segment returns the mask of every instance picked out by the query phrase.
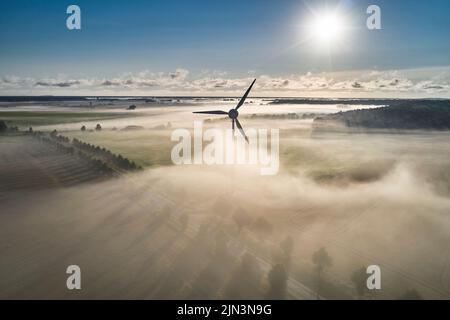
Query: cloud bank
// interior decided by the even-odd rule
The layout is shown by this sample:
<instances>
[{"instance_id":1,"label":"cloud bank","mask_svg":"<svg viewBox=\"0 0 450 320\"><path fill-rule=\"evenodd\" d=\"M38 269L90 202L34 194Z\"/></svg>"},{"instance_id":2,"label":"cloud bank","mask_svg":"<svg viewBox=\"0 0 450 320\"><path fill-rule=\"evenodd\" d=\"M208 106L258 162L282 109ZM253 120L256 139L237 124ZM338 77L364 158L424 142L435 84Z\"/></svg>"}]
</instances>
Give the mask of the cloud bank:
<instances>
[{"instance_id":1,"label":"cloud bank","mask_svg":"<svg viewBox=\"0 0 450 320\"><path fill-rule=\"evenodd\" d=\"M192 75L188 69L179 68L171 72L153 72L146 70L136 73L129 73L109 78L89 77L83 78L72 78L65 76L37 79L30 77L4 76L0 78L0 93L5 95L16 94L30 95L37 94L46 94L125 95L239 95L248 85L255 76L258 80L255 89L255 95L262 96L393 96L403 97L412 96L437 97L450 97L450 67L432 68L378 71L369 70L328 73L316 73L294 74L282 76L260 75L230 76L226 72L212 71L204 71L197 75Z\"/></svg>"}]
</instances>

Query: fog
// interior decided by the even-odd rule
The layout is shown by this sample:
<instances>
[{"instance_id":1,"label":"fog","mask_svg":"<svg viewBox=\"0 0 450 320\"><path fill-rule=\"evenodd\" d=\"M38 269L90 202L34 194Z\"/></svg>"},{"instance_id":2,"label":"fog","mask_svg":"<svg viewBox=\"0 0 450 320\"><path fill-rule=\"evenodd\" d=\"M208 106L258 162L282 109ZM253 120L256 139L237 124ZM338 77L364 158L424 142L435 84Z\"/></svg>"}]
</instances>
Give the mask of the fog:
<instances>
[{"instance_id":1,"label":"fog","mask_svg":"<svg viewBox=\"0 0 450 320\"><path fill-rule=\"evenodd\" d=\"M0 234L0 298L60 298L67 299L90 298L160 299L173 298L222 298L245 299L270 298L306 299L325 298L358 298L352 276L356 270L374 264L382 269L382 290L365 294L363 298L397 299L413 288L424 298L450 298L449 242L450 238L450 146L449 133L395 133L333 134L311 135L310 121L247 119L242 117L243 128L280 127L280 172L274 176L261 176L256 166L228 165L149 166L142 171L101 182L81 184L73 187L33 190L10 190L1 193ZM192 124L191 109L179 108L163 114L148 115L131 120L107 120L103 126L144 125L146 129L171 121L175 127ZM66 290L66 268L74 263L82 269L82 291ZM312 257L321 248L325 248L333 263L324 270L319 293L316 266ZM228 121L215 121L208 126L228 127ZM156 133L170 137L170 129ZM156 134L153 130L146 130L144 135ZM70 133L71 126L61 127ZM134 133L117 131L117 135Z\"/></svg>"}]
</instances>

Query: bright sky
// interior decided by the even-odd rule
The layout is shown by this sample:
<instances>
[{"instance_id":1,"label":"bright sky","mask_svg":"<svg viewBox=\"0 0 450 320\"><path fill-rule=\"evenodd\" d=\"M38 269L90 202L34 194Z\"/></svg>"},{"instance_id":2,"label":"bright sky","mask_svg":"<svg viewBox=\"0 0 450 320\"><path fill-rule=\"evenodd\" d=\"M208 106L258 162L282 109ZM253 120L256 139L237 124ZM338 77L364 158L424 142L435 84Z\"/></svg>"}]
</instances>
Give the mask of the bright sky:
<instances>
[{"instance_id":1,"label":"bright sky","mask_svg":"<svg viewBox=\"0 0 450 320\"><path fill-rule=\"evenodd\" d=\"M317 96L450 97L450 0L415 1L411 0L337 0L333 1L271 0L190 0L145 1L141 0L94 0L60 1L18 0L0 2L0 95L38 95L43 94L66 95L86 94L91 95L115 94L130 95L239 95L253 77L259 78L253 94L263 96ZM367 8L371 3L381 7L382 30L368 30L366 26ZM68 30L66 26L66 8L71 4L77 4L81 9L81 30Z\"/></svg>"}]
</instances>

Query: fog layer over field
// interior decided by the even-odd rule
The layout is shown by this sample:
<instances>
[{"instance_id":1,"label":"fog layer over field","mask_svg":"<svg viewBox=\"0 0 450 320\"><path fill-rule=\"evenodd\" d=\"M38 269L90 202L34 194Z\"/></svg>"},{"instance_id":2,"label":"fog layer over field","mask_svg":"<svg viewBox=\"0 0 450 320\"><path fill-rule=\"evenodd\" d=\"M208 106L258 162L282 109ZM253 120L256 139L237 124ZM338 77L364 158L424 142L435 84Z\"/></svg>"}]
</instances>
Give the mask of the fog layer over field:
<instances>
[{"instance_id":1,"label":"fog layer over field","mask_svg":"<svg viewBox=\"0 0 450 320\"><path fill-rule=\"evenodd\" d=\"M245 128L280 128L280 172L275 176L261 176L256 166L150 165L143 171L101 182L82 184L75 187L30 191L10 190L1 193L0 234L1 251L0 270L0 298L43 298L298 298L344 298L360 297L351 278L358 269L373 264L380 265L382 272L382 291L364 294L365 298L396 298L413 288L424 298L450 298L449 242L450 238L450 133L384 133L311 135L309 120L273 120L244 118L240 121ZM158 150L170 158L170 129L151 129L154 125L172 122L172 128L188 123L195 118L185 109L179 113L169 109L166 114L139 118L144 129L136 132L120 131L86 132L83 140L110 143L123 136L128 137L128 145L136 143L136 149L156 134L166 146ZM82 272L82 291L67 291L65 268L72 264L80 265ZM333 262L325 268L319 292L315 265L312 256L323 246ZM103 122L105 127L122 125L116 119ZM226 128L229 122L217 121L207 125ZM65 135L79 135L67 126ZM288 276L284 286L283 273Z\"/></svg>"}]
</instances>

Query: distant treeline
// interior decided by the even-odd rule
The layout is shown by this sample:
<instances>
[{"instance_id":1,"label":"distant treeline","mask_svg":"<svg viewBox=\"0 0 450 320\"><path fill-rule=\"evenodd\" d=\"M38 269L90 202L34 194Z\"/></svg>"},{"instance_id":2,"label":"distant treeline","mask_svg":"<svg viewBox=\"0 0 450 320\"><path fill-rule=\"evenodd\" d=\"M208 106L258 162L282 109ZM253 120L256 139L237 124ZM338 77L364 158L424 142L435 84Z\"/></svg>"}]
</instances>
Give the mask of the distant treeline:
<instances>
[{"instance_id":1,"label":"distant treeline","mask_svg":"<svg viewBox=\"0 0 450 320\"><path fill-rule=\"evenodd\" d=\"M285 113L283 114L253 114L248 118L255 119L261 119L280 120L288 120L309 119L313 119L318 115L314 113Z\"/></svg>"},{"instance_id":2,"label":"distant treeline","mask_svg":"<svg viewBox=\"0 0 450 320\"><path fill-rule=\"evenodd\" d=\"M0 102L58 102L91 101L129 101L127 102L136 101L145 101L149 103L152 102L171 102L176 101L182 99L205 100L210 99L221 99L225 97L219 96L211 96L206 97L202 96L127 96L126 98L119 96L0 96ZM238 97L234 97L233 99L240 98Z\"/></svg>"},{"instance_id":3,"label":"distant treeline","mask_svg":"<svg viewBox=\"0 0 450 320\"><path fill-rule=\"evenodd\" d=\"M446 100L416 99L337 99L315 98L278 98L280 99L275 99L269 104L298 104L321 105L333 105L337 104L350 105L377 105L390 106L401 105L405 103L416 104L426 103L433 102L444 102L448 103L450 100Z\"/></svg>"},{"instance_id":4,"label":"distant treeline","mask_svg":"<svg viewBox=\"0 0 450 320\"><path fill-rule=\"evenodd\" d=\"M386 107L348 111L317 117L314 122L314 128L319 129L339 126L351 128L390 129L419 130L421 129L430 130L450 130L450 100L412 100L404 103Z\"/></svg>"}]
</instances>

